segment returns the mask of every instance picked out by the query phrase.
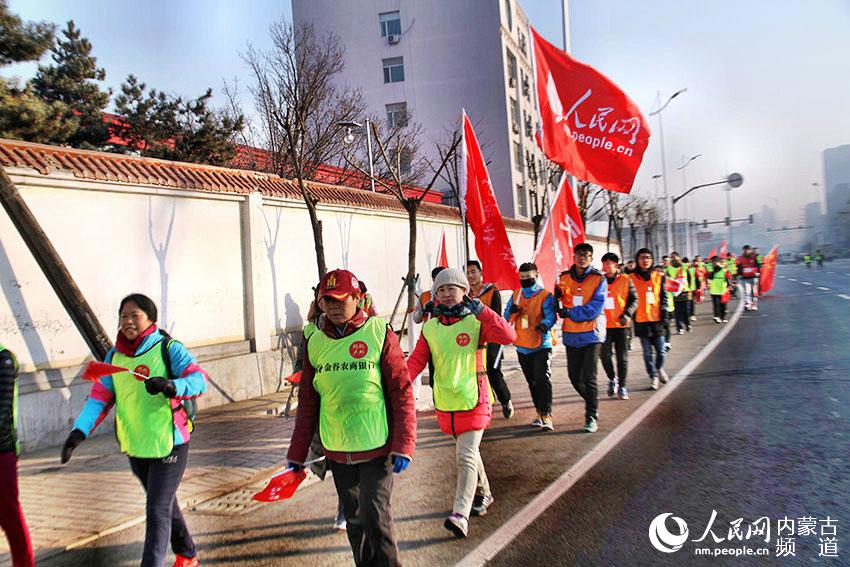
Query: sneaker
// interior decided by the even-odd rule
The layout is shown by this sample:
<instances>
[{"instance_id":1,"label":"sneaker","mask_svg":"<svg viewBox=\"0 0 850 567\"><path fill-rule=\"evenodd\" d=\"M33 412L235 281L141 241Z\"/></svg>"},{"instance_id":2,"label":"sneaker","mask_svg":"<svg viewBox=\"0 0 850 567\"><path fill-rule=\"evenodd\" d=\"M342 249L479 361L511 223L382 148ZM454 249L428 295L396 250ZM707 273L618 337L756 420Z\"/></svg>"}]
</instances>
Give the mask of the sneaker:
<instances>
[{"instance_id":1,"label":"sneaker","mask_svg":"<svg viewBox=\"0 0 850 567\"><path fill-rule=\"evenodd\" d=\"M691 321L696 321L697 319L698 318L694 315L693 314L690 318Z\"/></svg>"},{"instance_id":2,"label":"sneaker","mask_svg":"<svg viewBox=\"0 0 850 567\"><path fill-rule=\"evenodd\" d=\"M745 311L749 311L751 310L751 306L749 304L745 304L744 309Z\"/></svg>"},{"instance_id":3,"label":"sneaker","mask_svg":"<svg viewBox=\"0 0 850 567\"><path fill-rule=\"evenodd\" d=\"M531 422L531 426L534 427L542 427L543 423L543 420L539 413L537 418Z\"/></svg>"},{"instance_id":4,"label":"sneaker","mask_svg":"<svg viewBox=\"0 0 850 567\"><path fill-rule=\"evenodd\" d=\"M444 527L451 532L458 538L466 538L468 533L468 522L467 518L460 514L452 513L444 520Z\"/></svg>"},{"instance_id":5,"label":"sneaker","mask_svg":"<svg viewBox=\"0 0 850 567\"><path fill-rule=\"evenodd\" d=\"M626 388L624 387L620 387L618 391L618 399L623 400L628 400L629 396Z\"/></svg>"},{"instance_id":6,"label":"sneaker","mask_svg":"<svg viewBox=\"0 0 850 567\"><path fill-rule=\"evenodd\" d=\"M668 341L665 345L665 352L668 352L672 350L672 344L669 342Z\"/></svg>"},{"instance_id":7,"label":"sneaker","mask_svg":"<svg viewBox=\"0 0 850 567\"><path fill-rule=\"evenodd\" d=\"M658 390L659 388L659 382L657 377L652 377L651 380L650 389L653 390Z\"/></svg>"},{"instance_id":8,"label":"sneaker","mask_svg":"<svg viewBox=\"0 0 850 567\"><path fill-rule=\"evenodd\" d=\"M751 308L752 311L758 311L758 309L757 305L753 305Z\"/></svg>"},{"instance_id":9,"label":"sneaker","mask_svg":"<svg viewBox=\"0 0 850 567\"><path fill-rule=\"evenodd\" d=\"M505 419L510 419L514 414L514 408L512 403L509 399L508 403L502 404L502 412Z\"/></svg>"},{"instance_id":10,"label":"sneaker","mask_svg":"<svg viewBox=\"0 0 850 567\"><path fill-rule=\"evenodd\" d=\"M598 429L597 419L593 417L589 417L586 421L583 431L589 433L595 433Z\"/></svg>"},{"instance_id":11,"label":"sneaker","mask_svg":"<svg viewBox=\"0 0 850 567\"><path fill-rule=\"evenodd\" d=\"M684 330L682 329L678 329L677 331L677 335L682 335L684 334Z\"/></svg>"},{"instance_id":12,"label":"sneaker","mask_svg":"<svg viewBox=\"0 0 850 567\"><path fill-rule=\"evenodd\" d=\"M617 382L616 380L609 380L608 388L607 393L610 398L614 398L616 394Z\"/></svg>"},{"instance_id":13,"label":"sneaker","mask_svg":"<svg viewBox=\"0 0 850 567\"><path fill-rule=\"evenodd\" d=\"M715 323L719 324L721 323L721 319L719 317L715 317L713 318Z\"/></svg>"},{"instance_id":14,"label":"sneaker","mask_svg":"<svg viewBox=\"0 0 850 567\"><path fill-rule=\"evenodd\" d=\"M341 509L334 523L334 529L338 531L346 531L347 528L347 524L344 513Z\"/></svg>"},{"instance_id":15,"label":"sneaker","mask_svg":"<svg viewBox=\"0 0 850 567\"><path fill-rule=\"evenodd\" d=\"M541 430L554 431L554 427L553 422L551 416L547 415L542 417Z\"/></svg>"},{"instance_id":16,"label":"sneaker","mask_svg":"<svg viewBox=\"0 0 850 567\"><path fill-rule=\"evenodd\" d=\"M729 322L728 319L722 319L722 323L727 323Z\"/></svg>"},{"instance_id":17,"label":"sneaker","mask_svg":"<svg viewBox=\"0 0 850 567\"><path fill-rule=\"evenodd\" d=\"M190 558L177 554L175 561L172 567L196 567L200 564L197 556Z\"/></svg>"},{"instance_id":18,"label":"sneaker","mask_svg":"<svg viewBox=\"0 0 850 567\"><path fill-rule=\"evenodd\" d=\"M660 369L658 370L660 381L663 385L669 382L669 378L665 370L664 369Z\"/></svg>"},{"instance_id":19,"label":"sneaker","mask_svg":"<svg viewBox=\"0 0 850 567\"><path fill-rule=\"evenodd\" d=\"M491 494L487 494L483 495L476 495L474 498L471 513L472 516L482 516L486 515L488 509L494 500Z\"/></svg>"}]
</instances>

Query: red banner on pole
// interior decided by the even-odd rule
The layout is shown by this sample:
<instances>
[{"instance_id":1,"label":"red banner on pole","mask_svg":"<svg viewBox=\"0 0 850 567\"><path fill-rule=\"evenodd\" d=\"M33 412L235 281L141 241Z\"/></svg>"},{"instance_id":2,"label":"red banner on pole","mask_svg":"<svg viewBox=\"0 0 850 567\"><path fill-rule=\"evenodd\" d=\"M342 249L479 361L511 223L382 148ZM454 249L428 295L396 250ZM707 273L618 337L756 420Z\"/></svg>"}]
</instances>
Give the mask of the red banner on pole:
<instances>
[{"instance_id":1,"label":"red banner on pole","mask_svg":"<svg viewBox=\"0 0 850 567\"><path fill-rule=\"evenodd\" d=\"M541 37L535 29L531 27L537 93L540 112L541 130L538 134L538 142L548 158L579 179L593 183L612 191L629 193L649 140L650 133L647 121L638 107L622 90L605 76L588 65L579 62Z\"/></svg>"},{"instance_id":2,"label":"red banner on pole","mask_svg":"<svg viewBox=\"0 0 850 567\"><path fill-rule=\"evenodd\" d=\"M517 265L496 200L485 161L471 123L464 111L463 116L463 151L461 189L461 202L467 222L475 237L475 247L478 258L482 265L484 283L494 283L499 289L517 289L519 285Z\"/></svg>"},{"instance_id":3,"label":"red banner on pole","mask_svg":"<svg viewBox=\"0 0 850 567\"><path fill-rule=\"evenodd\" d=\"M445 231L443 230L441 238L441 241L437 256L437 261L436 266L441 267L448 268L449 266L446 246Z\"/></svg>"},{"instance_id":4,"label":"red banner on pole","mask_svg":"<svg viewBox=\"0 0 850 567\"><path fill-rule=\"evenodd\" d=\"M759 285L759 295L762 295L768 292L773 288L775 280L775 271L778 254L778 247L774 246L766 256L764 257L760 272Z\"/></svg>"},{"instance_id":5,"label":"red banner on pole","mask_svg":"<svg viewBox=\"0 0 850 567\"><path fill-rule=\"evenodd\" d=\"M542 227L534 257L534 262L537 266L539 276L544 286L548 289L553 289L560 273L565 270L569 269L573 262L573 249L575 245L585 241L585 233L578 207L566 175L564 173L554 198L550 214Z\"/></svg>"},{"instance_id":6,"label":"red banner on pole","mask_svg":"<svg viewBox=\"0 0 850 567\"><path fill-rule=\"evenodd\" d=\"M707 261L711 261L712 258L717 255L717 246L714 246L708 254L707 258Z\"/></svg>"}]
</instances>

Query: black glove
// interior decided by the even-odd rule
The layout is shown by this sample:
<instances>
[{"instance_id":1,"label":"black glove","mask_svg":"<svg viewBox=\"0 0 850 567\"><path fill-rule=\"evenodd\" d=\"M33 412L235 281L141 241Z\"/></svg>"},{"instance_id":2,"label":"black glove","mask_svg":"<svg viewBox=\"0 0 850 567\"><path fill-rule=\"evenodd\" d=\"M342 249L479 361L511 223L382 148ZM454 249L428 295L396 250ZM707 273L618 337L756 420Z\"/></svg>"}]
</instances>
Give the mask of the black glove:
<instances>
[{"instance_id":1,"label":"black glove","mask_svg":"<svg viewBox=\"0 0 850 567\"><path fill-rule=\"evenodd\" d=\"M545 333L549 331L549 330L543 323L539 323L535 326L535 330L541 333Z\"/></svg>"},{"instance_id":2,"label":"black glove","mask_svg":"<svg viewBox=\"0 0 850 567\"><path fill-rule=\"evenodd\" d=\"M304 467L302 464L290 461L287 463L287 467L292 469L296 473L302 470Z\"/></svg>"},{"instance_id":3,"label":"black glove","mask_svg":"<svg viewBox=\"0 0 850 567\"><path fill-rule=\"evenodd\" d=\"M481 313L484 308L483 304L478 298L473 299L467 296L465 296L462 304L473 314L477 316Z\"/></svg>"},{"instance_id":4,"label":"black glove","mask_svg":"<svg viewBox=\"0 0 850 567\"><path fill-rule=\"evenodd\" d=\"M145 388L151 396L161 393L168 398L172 398L176 396L176 387L173 381L160 377L150 377L144 381Z\"/></svg>"},{"instance_id":5,"label":"black glove","mask_svg":"<svg viewBox=\"0 0 850 567\"><path fill-rule=\"evenodd\" d=\"M434 307L434 303L433 301L429 301L424 305L423 310L423 312L429 314L429 315L433 315Z\"/></svg>"},{"instance_id":6,"label":"black glove","mask_svg":"<svg viewBox=\"0 0 850 567\"><path fill-rule=\"evenodd\" d=\"M509 308L509 312L510 314L514 314L520 311L520 310L519 306L514 303L512 303Z\"/></svg>"},{"instance_id":7,"label":"black glove","mask_svg":"<svg viewBox=\"0 0 850 567\"><path fill-rule=\"evenodd\" d=\"M73 452L86 438L85 434L78 429L73 429L70 433L63 446L61 454L61 464L67 463L70 459Z\"/></svg>"},{"instance_id":8,"label":"black glove","mask_svg":"<svg viewBox=\"0 0 850 567\"><path fill-rule=\"evenodd\" d=\"M621 315L619 318L619 324L623 326L627 326L628 325L630 321L630 317L626 315Z\"/></svg>"},{"instance_id":9,"label":"black glove","mask_svg":"<svg viewBox=\"0 0 850 567\"><path fill-rule=\"evenodd\" d=\"M558 310L558 315L563 319L564 319L568 318L569 310L568 308L563 307Z\"/></svg>"}]
</instances>

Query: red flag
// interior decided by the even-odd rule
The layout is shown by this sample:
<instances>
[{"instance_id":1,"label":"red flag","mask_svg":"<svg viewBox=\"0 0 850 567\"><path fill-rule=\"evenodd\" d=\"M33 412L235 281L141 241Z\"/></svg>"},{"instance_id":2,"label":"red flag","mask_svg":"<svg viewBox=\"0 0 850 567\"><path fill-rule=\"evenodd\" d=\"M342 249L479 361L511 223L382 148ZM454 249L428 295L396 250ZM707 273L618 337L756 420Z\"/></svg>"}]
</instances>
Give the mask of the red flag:
<instances>
[{"instance_id":1,"label":"red flag","mask_svg":"<svg viewBox=\"0 0 850 567\"><path fill-rule=\"evenodd\" d=\"M578 207L566 175L564 173L554 198L550 216L546 220L541 230L538 246L534 256L534 262L538 267L538 272L544 286L548 289L553 289L560 273L565 270L569 269L573 262L573 249L575 245L585 241L585 234ZM555 219L555 224L550 224L551 219ZM555 245L553 248L553 232Z\"/></svg>"},{"instance_id":2,"label":"red flag","mask_svg":"<svg viewBox=\"0 0 850 567\"><path fill-rule=\"evenodd\" d=\"M713 257L717 255L717 246L716 246L712 248L707 257L707 260L710 261Z\"/></svg>"},{"instance_id":3,"label":"red flag","mask_svg":"<svg viewBox=\"0 0 850 567\"><path fill-rule=\"evenodd\" d=\"M279 500L291 498L299 486L305 479L307 475L306 471L302 469L297 472L290 468L282 472L277 474L271 478L267 486L261 491L253 495L252 499L262 502L274 502Z\"/></svg>"},{"instance_id":4,"label":"red flag","mask_svg":"<svg viewBox=\"0 0 850 567\"><path fill-rule=\"evenodd\" d=\"M671 278L666 278L665 291L669 292L676 296L680 295L684 288L685 284L684 280Z\"/></svg>"},{"instance_id":5,"label":"red flag","mask_svg":"<svg viewBox=\"0 0 850 567\"><path fill-rule=\"evenodd\" d=\"M517 289L519 285L517 266L505 228L504 222L497 204L483 155L469 118L464 111L463 116L463 150L461 190L461 205L465 212L467 222L475 237L475 247L478 258L482 262L484 283L492 283L502 289Z\"/></svg>"},{"instance_id":6,"label":"red flag","mask_svg":"<svg viewBox=\"0 0 850 567\"><path fill-rule=\"evenodd\" d=\"M296 385L300 384L300 382L302 375L302 371L298 371L286 377L285 380L288 384Z\"/></svg>"},{"instance_id":7,"label":"red flag","mask_svg":"<svg viewBox=\"0 0 850 567\"><path fill-rule=\"evenodd\" d=\"M725 259L727 258L727 243L724 239L721 243L720 252L720 258Z\"/></svg>"},{"instance_id":8,"label":"red flag","mask_svg":"<svg viewBox=\"0 0 850 567\"><path fill-rule=\"evenodd\" d=\"M775 280L775 271L778 253L778 247L774 246L766 256L764 257L761 269L759 281L759 295L769 292L773 287Z\"/></svg>"},{"instance_id":9,"label":"red flag","mask_svg":"<svg viewBox=\"0 0 850 567\"><path fill-rule=\"evenodd\" d=\"M91 381L95 381L102 377L122 372L126 372L130 371L126 368L98 361L89 361L83 370L81 376L84 380Z\"/></svg>"},{"instance_id":10,"label":"red flag","mask_svg":"<svg viewBox=\"0 0 850 567\"><path fill-rule=\"evenodd\" d=\"M448 268L449 266L447 254L445 235L445 231L443 231L442 234L440 246L437 257L438 259L436 266L441 267Z\"/></svg>"},{"instance_id":11,"label":"red flag","mask_svg":"<svg viewBox=\"0 0 850 567\"><path fill-rule=\"evenodd\" d=\"M650 132L646 119L635 103L609 79L588 65L578 62L566 53L544 40L532 27L533 52L541 127L538 140L546 156L579 179L591 182L613 191L629 193L649 140Z\"/></svg>"}]
</instances>

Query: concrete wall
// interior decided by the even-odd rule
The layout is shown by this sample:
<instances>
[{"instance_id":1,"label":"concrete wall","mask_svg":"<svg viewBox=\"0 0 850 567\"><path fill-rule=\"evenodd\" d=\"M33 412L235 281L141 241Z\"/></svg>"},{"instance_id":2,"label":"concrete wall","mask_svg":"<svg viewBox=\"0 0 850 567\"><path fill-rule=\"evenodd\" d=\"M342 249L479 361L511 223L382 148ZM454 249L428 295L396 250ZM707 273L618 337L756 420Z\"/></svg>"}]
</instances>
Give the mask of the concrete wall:
<instances>
[{"instance_id":1,"label":"concrete wall","mask_svg":"<svg viewBox=\"0 0 850 567\"><path fill-rule=\"evenodd\" d=\"M7 169L108 333L115 333L119 300L130 292L146 293L160 306L160 324L186 344L208 370L211 380L207 394L200 400L200 409L277 391L291 370L296 345L317 278L312 236L305 207L301 202L242 195L206 193L106 182L88 182L60 172L46 176L24 169ZM82 364L91 357L82 339L6 214L0 214L0 340L17 354L22 366L20 434L26 449L62 443L91 386L78 377ZM381 313L389 316L398 295L407 263L408 227L406 215L393 212L322 206L319 213L323 224L328 267L348 267L367 283ZM442 233L446 234L449 262L461 266L462 230L458 222L424 217L418 223L417 268L427 289ZM520 263L533 255L533 234L509 229L509 236ZM110 423L104 423L99 431L109 431Z\"/></svg>"}]
</instances>

